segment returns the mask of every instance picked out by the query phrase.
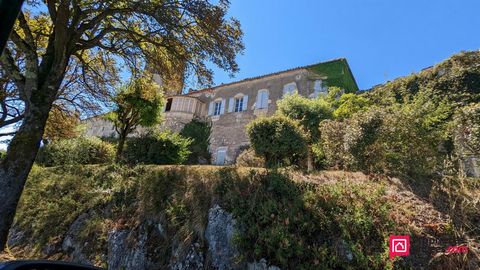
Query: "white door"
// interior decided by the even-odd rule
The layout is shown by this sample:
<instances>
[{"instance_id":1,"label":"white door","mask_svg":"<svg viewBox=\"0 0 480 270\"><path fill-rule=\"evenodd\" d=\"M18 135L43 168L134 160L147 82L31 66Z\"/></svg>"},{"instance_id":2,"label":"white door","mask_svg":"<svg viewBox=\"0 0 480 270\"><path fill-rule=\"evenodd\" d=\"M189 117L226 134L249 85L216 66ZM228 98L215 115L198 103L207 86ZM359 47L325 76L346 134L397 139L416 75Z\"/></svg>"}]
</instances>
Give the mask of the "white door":
<instances>
[{"instance_id":1,"label":"white door","mask_svg":"<svg viewBox=\"0 0 480 270\"><path fill-rule=\"evenodd\" d=\"M220 148L217 150L216 161L216 165L223 165L225 164L226 154L226 148Z\"/></svg>"}]
</instances>

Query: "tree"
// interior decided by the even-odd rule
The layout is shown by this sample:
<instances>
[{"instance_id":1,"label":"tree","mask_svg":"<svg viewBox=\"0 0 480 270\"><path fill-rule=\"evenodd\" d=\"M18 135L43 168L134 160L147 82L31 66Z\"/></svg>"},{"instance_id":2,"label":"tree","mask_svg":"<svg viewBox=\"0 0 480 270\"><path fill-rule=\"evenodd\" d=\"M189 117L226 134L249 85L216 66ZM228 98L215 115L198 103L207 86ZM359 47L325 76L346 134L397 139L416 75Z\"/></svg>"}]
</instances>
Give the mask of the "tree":
<instances>
[{"instance_id":1,"label":"tree","mask_svg":"<svg viewBox=\"0 0 480 270\"><path fill-rule=\"evenodd\" d=\"M0 217L0 250L3 250L22 190L37 153L51 107L55 102L82 109L101 108L97 101L107 100L119 78L119 74L129 68L131 73L136 74L136 70L148 68L162 75L163 79L195 77L199 84L210 84L213 71L206 66L208 61L230 72L236 72L238 68L234 57L243 50L242 34L238 20L226 18L229 2L221 0L215 4L204 0L162 0L140 1L112 0L101 1L77 0L33 0L26 3L10 36L10 40L0 58L1 87L0 102L1 108L0 127L13 123L21 123L0 166ZM172 76L179 73L183 76Z\"/></svg>"},{"instance_id":2,"label":"tree","mask_svg":"<svg viewBox=\"0 0 480 270\"><path fill-rule=\"evenodd\" d=\"M116 162L120 162L126 138L130 134L139 126L150 127L160 123L161 119L161 112L164 102L163 96L158 85L145 77L138 78L122 88L113 100L116 108L105 116L114 123L115 129L119 136L116 154Z\"/></svg>"},{"instance_id":3,"label":"tree","mask_svg":"<svg viewBox=\"0 0 480 270\"><path fill-rule=\"evenodd\" d=\"M253 121L247 125L247 131L252 147L257 155L264 157L267 167L273 167L289 163L302 157L306 153L307 147L307 140L306 136L298 124L298 123L284 116L273 116L266 118L260 118Z\"/></svg>"},{"instance_id":4,"label":"tree","mask_svg":"<svg viewBox=\"0 0 480 270\"><path fill-rule=\"evenodd\" d=\"M307 135L308 145L307 160L308 171L313 170L312 145L319 140L320 136L319 126L321 121L332 118L332 111L330 105L322 98L310 99L296 94L286 96L277 103L278 113L294 120L297 120Z\"/></svg>"},{"instance_id":5,"label":"tree","mask_svg":"<svg viewBox=\"0 0 480 270\"><path fill-rule=\"evenodd\" d=\"M210 161L209 143L211 131L211 123L203 121L197 119L193 119L192 121L186 124L183 128L180 133L183 137L189 138L193 141L190 145L189 149L191 153L188 159L188 163L192 164L196 164L201 163L201 158L203 161L203 163L208 164Z\"/></svg>"},{"instance_id":6,"label":"tree","mask_svg":"<svg viewBox=\"0 0 480 270\"><path fill-rule=\"evenodd\" d=\"M70 111L66 111L61 108L57 106L53 106L50 112L45 128L44 137L44 141L54 141L62 139L71 139L79 136L80 130L79 131L80 119L78 113Z\"/></svg>"}]
</instances>

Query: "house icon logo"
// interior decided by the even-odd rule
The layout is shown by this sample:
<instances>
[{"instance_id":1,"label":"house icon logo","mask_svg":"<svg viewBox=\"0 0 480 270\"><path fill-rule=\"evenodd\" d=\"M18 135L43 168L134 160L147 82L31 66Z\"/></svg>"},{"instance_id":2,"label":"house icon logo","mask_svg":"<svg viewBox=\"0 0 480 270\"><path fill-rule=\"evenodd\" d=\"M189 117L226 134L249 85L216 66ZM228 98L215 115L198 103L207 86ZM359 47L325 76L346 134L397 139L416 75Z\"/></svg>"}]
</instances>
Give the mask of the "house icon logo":
<instances>
[{"instance_id":1,"label":"house icon logo","mask_svg":"<svg viewBox=\"0 0 480 270\"><path fill-rule=\"evenodd\" d=\"M399 236L391 235L389 238L389 251L390 259L392 259L397 256L407 256L409 255L410 245L410 239L409 235L403 236Z\"/></svg>"}]
</instances>

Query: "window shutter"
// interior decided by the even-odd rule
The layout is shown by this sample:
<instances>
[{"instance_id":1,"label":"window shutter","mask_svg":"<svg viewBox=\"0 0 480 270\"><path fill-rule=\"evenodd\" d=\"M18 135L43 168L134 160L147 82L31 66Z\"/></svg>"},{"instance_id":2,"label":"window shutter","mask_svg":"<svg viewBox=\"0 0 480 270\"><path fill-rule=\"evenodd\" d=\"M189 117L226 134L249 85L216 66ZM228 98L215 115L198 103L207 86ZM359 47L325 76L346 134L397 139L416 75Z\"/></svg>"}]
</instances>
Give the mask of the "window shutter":
<instances>
[{"instance_id":1,"label":"window shutter","mask_svg":"<svg viewBox=\"0 0 480 270\"><path fill-rule=\"evenodd\" d=\"M224 99L222 99L221 103L220 114L224 114L225 110L225 106L226 100Z\"/></svg>"},{"instance_id":2,"label":"window shutter","mask_svg":"<svg viewBox=\"0 0 480 270\"><path fill-rule=\"evenodd\" d=\"M214 106L214 102L210 102L208 111L208 115L213 115Z\"/></svg>"},{"instance_id":3,"label":"window shutter","mask_svg":"<svg viewBox=\"0 0 480 270\"><path fill-rule=\"evenodd\" d=\"M234 104L234 98L230 98L229 101L228 108L228 112L233 112Z\"/></svg>"},{"instance_id":4,"label":"window shutter","mask_svg":"<svg viewBox=\"0 0 480 270\"><path fill-rule=\"evenodd\" d=\"M268 92L266 91L265 90L262 94L261 104L262 108L267 108L268 106Z\"/></svg>"},{"instance_id":5,"label":"window shutter","mask_svg":"<svg viewBox=\"0 0 480 270\"><path fill-rule=\"evenodd\" d=\"M243 104L242 104L243 106L242 111L246 111L248 108L248 95L245 95L243 98Z\"/></svg>"}]
</instances>

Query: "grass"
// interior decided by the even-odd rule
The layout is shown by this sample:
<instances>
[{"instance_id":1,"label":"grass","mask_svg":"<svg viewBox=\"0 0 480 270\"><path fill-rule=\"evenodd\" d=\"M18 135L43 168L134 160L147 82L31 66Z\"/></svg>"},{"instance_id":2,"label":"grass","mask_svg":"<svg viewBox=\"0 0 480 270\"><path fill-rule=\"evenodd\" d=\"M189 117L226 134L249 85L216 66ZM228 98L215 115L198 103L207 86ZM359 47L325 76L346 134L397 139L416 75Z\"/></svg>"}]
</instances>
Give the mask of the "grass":
<instances>
[{"instance_id":1,"label":"grass","mask_svg":"<svg viewBox=\"0 0 480 270\"><path fill-rule=\"evenodd\" d=\"M147 243L147 254L162 267L167 267L173 250L185 253L192 243L199 243L206 249L204 234L208 219L208 211L215 203L233 214L240 228L235 240L241 259L251 261L265 258L270 263L285 269L317 269L326 268L387 269L398 268L406 263L401 259L392 261L388 259L387 236L396 233L426 234L423 226L427 223L442 223L442 220L422 220L418 213L425 203L396 196L400 191L392 188L392 183L385 178L379 177L373 179L362 174L337 171L318 172L312 175L304 175L300 172L270 171L263 169L205 166L142 166L132 167L111 165L107 166L94 165L90 166L71 166L47 168L36 167L32 170L18 209L15 226L25 232L28 240L20 247L12 248L12 254L18 257L45 257L41 249L48 245L59 245L70 226L80 214L87 212L92 213L76 237L85 244L84 251L90 260L98 265L104 265L108 232L114 229L138 230L140 224L161 224L166 233L162 236L151 235ZM54 258L65 258L66 254L57 248ZM353 260L346 259L345 253L353 254ZM439 233L447 234L443 228Z\"/></svg>"}]
</instances>

